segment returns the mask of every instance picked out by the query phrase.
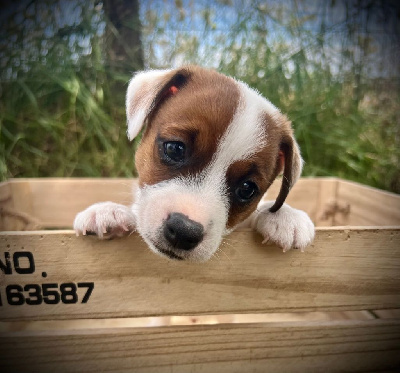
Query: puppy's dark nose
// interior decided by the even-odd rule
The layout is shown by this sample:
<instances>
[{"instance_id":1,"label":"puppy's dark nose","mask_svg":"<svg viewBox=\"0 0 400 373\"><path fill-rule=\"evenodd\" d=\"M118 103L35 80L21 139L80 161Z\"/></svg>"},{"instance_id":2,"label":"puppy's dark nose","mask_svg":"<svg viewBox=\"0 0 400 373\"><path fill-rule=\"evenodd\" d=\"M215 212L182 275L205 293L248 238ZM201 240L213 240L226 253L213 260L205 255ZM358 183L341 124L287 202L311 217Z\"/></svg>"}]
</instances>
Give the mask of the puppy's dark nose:
<instances>
[{"instance_id":1,"label":"puppy's dark nose","mask_svg":"<svg viewBox=\"0 0 400 373\"><path fill-rule=\"evenodd\" d=\"M188 251L193 249L202 241L204 234L204 229L203 225L190 219L186 216L181 213L171 213L168 217L164 224L164 235L168 242L175 248L176 248Z\"/></svg>"}]
</instances>

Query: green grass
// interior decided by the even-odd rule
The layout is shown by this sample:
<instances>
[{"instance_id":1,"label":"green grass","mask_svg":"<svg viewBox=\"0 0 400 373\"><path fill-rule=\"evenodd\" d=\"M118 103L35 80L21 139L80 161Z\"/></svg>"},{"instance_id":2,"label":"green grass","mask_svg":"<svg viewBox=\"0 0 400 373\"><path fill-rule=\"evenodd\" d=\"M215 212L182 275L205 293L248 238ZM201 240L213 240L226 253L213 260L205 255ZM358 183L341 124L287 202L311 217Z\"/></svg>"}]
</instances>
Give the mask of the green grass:
<instances>
[{"instance_id":1,"label":"green grass","mask_svg":"<svg viewBox=\"0 0 400 373\"><path fill-rule=\"evenodd\" d=\"M61 74L42 69L35 71L35 78L20 79L2 86L9 98L2 105L0 117L1 139L1 178L16 177L69 176L130 176L134 173L132 145L128 144L125 134L124 103L120 102L120 109L115 111L111 116L100 89L94 93L74 71L65 71Z\"/></svg>"},{"instance_id":2,"label":"green grass","mask_svg":"<svg viewBox=\"0 0 400 373\"><path fill-rule=\"evenodd\" d=\"M215 9L203 15L207 18L200 32L173 31L174 37L167 33L172 17L160 17L148 13L143 26L143 46L147 57L146 64L153 67L164 67L180 61L218 67L221 72L237 77L256 89L290 117L305 160L304 176L336 176L400 193L400 96L399 83L383 79L370 79L365 71L357 74L355 57L343 50L343 66L355 66L332 73L330 56L324 55L318 60L312 55L329 47L305 32L299 33L299 22L282 18L283 28L291 34L292 42L278 35L273 41L267 39L269 23L265 21L266 9L256 9L249 21L248 12L238 13L236 27L221 33L217 30L213 17ZM133 71L127 69L115 75L105 64L104 40L89 29L92 53L82 53L78 59L71 57L75 52L66 39L55 34L49 38L49 51L45 56L27 61L23 60L23 49L11 44L0 50L4 66L12 67L13 74L7 73L7 67L2 70L0 84L0 180L15 177L130 177L135 174L134 155L136 144L127 141L123 92L113 90L114 81L128 82ZM299 50L294 50L293 44L304 46Z\"/></svg>"}]
</instances>

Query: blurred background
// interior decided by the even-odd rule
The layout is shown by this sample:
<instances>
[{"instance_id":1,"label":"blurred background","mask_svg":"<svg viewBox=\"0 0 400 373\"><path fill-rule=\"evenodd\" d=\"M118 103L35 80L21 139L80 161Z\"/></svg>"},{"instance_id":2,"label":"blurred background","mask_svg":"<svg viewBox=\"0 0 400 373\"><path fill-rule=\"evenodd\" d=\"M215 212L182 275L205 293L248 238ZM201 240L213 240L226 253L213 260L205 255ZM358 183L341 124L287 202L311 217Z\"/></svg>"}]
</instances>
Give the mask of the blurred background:
<instances>
[{"instance_id":1,"label":"blurred background","mask_svg":"<svg viewBox=\"0 0 400 373\"><path fill-rule=\"evenodd\" d=\"M137 143L129 143L126 137L124 98L127 83L135 71L150 68L168 68L193 63L213 68L242 80L258 90L291 118L305 162L304 176L336 176L399 193L400 187L400 2L364 0L287 0L218 0L23 0L1 2L0 10L0 180L15 177L135 177L134 154Z\"/></svg>"}]
</instances>

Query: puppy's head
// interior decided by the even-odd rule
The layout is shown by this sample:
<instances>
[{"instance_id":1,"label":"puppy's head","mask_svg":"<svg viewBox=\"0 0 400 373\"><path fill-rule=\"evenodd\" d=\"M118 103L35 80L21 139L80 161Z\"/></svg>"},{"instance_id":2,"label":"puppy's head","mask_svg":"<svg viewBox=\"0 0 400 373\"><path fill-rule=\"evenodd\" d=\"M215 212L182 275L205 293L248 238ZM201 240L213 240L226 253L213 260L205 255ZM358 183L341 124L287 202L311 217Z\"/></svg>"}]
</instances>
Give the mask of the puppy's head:
<instances>
[{"instance_id":1,"label":"puppy's head","mask_svg":"<svg viewBox=\"0 0 400 373\"><path fill-rule=\"evenodd\" d=\"M210 258L220 245L222 237L253 212L261 198L278 174L283 170L282 186L278 197L271 211L275 212L282 206L289 191L300 175L302 162L297 144L294 139L290 123L275 106L243 83L210 70L191 66L180 69L142 72L134 76L129 85L126 100L128 127L128 136L132 141L144 127L143 137L136 153L136 165L139 175L139 188L135 205L138 231L153 251L173 259L204 261Z\"/></svg>"}]
</instances>

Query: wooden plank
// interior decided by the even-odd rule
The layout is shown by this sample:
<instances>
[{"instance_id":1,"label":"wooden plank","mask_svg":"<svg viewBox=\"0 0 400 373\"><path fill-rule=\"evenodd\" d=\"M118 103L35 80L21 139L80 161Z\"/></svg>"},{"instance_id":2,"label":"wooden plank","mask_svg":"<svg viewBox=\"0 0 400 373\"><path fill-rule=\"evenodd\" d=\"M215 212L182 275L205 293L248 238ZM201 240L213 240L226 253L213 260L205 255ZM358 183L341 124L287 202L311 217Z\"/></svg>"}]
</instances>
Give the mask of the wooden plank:
<instances>
[{"instance_id":1,"label":"wooden plank","mask_svg":"<svg viewBox=\"0 0 400 373\"><path fill-rule=\"evenodd\" d=\"M323 178L319 180L320 185L318 197L318 203L317 207L316 216L314 222L316 226L334 226L334 218L336 214L332 213L332 208L336 203L336 197L338 185L338 179L334 178Z\"/></svg>"},{"instance_id":2,"label":"wooden plank","mask_svg":"<svg viewBox=\"0 0 400 373\"><path fill-rule=\"evenodd\" d=\"M27 214L37 220L41 226L48 228L71 228L76 214L94 203L108 201L129 205L133 203L134 197L132 192L137 184L137 179L79 179L74 178L70 179L64 178L56 179L50 178L48 179L13 179L8 182L13 189L14 200L19 201L15 209L22 213ZM306 211L315 222L316 218L319 190L322 179L307 178L299 180L289 195L287 202L294 207ZM277 180L270 188L267 199L274 199L278 195L281 181Z\"/></svg>"},{"instance_id":3,"label":"wooden plank","mask_svg":"<svg viewBox=\"0 0 400 373\"><path fill-rule=\"evenodd\" d=\"M337 312L303 312L281 313L239 314L201 315L146 317L103 318L99 319L80 319L33 321L18 321L0 322L0 334L5 332L71 330L86 329L123 328L140 327L173 326L228 324L237 323L245 324L258 323L297 322L301 321L305 322L349 320L370 320L380 318L375 316L379 311L374 311L375 315L368 311L339 311ZM390 317L381 317L384 318L400 318L399 315L391 314Z\"/></svg>"},{"instance_id":4,"label":"wooden plank","mask_svg":"<svg viewBox=\"0 0 400 373\"><path fill-rule=\"evenodd\" d=\"M7 212L8 210L13 209L13 203L12 196L11 187L9 182L2 182L0 185L0 231L11 230L18 230L19 226L18 224L18 220L11 216Z\"/></svg>"},{"instance_id":5,"label":"wooden plank","mask_svg":"<svg viewBox=\"0 0 400 373\"><path fill-rule=\"evenodd\" d=\"M6 183L11 190L14 211L30 218L35 226L41 226L49 228L71 228L75 214L94 203L108 200L127 205L133 202L132 190L137 183L137 179L53 179L13 179ZM296 208L306 211L317 226L330 226L334 221L335 225L367 225L371 226L400 225L400 196L375 189L333 178L303 178L297 182L287 199L287 203ZM352 205L348 216L338 213L324 217L324 213L331 202L337 200L342 206ZM278 194L281 181L277 179L269 190L265 199L273 200ZM27 225L19 218L14 220L14 225L8 224L7 229L24 229Z\"/></svg>"},{"instance_id":6,"label":"wooden plank","mask_svg":"<svg viewBox=\"0 0 400 373\"><path fill-rule=\"evenodd\" d=\"M13 207L16 212L20 212L26 214L26 215L34 218L35 213L33 209L33 197L31 188L29 183L23 183L25 182L18 183L10 182L11 189L13 202Z\"/></svg>"},{"instance_id":7,"label":"wooden plank","mask_svg":"<svg viewBox=\"0 0 400 373\"><path fill-rule=\"evenodd\" d=\"M12 199L10 183L6 181L7 182L0 182L0 206L3 206L12 207Z\"/></svg>"},{"instance_id":8,"label":"wooden plank","mask_svg":"<svg viewBox=\"0 0 400 373\"><path fill-rule=\"evenodd\" d=\"M100 241L94 237L77 237L71 232L20 232L0 234L0 258L4 262L9 252L12 274L6 275L0 271L0 285L3 305L0 309L0 320L38 320L142 316L313 311L328 311L400 308L399 278L400 270L400 227L390 228L318 229L314 243L305 252L291 251L285 254L276 246L260 245L261 237L255 232L246 230L234 232L225 241L217 256L207 263L201 264L168 261L158 257L149 250L137 234L123 239L108 241ZM7 285L54 284L59 289L63 283L77 283L94 282L93 293L87 303L81 303L87 288L78 288L76 303L68 303L74 296L69 296L56 304L20 305L9 305L5 292ZM31 252L36 268L32 274L18 274L11 263L16 252L20 267L28 272L31 267L27 252ZM17 295L10 303L19 303Z\"/></svg>"},{"instance_id":9,"label":"wooden plank","mask_svg":"<svg viewBox=\"0 0 400 373\"><path fill-rule=\"evenodd\" d=\"M333 323L226 324L208 326L194 326L63 331L12 333L0 334L0 344L2 372L31 371L44 372L133 372L198 372L310 372L377 371L390 370L394 371L400 367L400 321L374 320L372 321L344 321Z\"/></svg>"},{"instance_id":10,"label":"wooden plank","mask_svg":"<svg viewBox=\"0 0 400 373\"><path fill-rule=\"evenodd\" d=\"M335 225L356 225L369 226L400 225L400 196L393 193L383 191L351 182L341 180L338 185L337 200L338 204L343 207L350 205L350 214L337 213L335 217Z\"/></svg>"},{"instance_id":11,"label":"wooden plank","mask_svg":"<svg viewBox=\"0 0 400 373\"><path fill-rule=\"evenodd\" d=\"M32 210L32 198L30 188L27 183L20 183L13 189L13 182L5 182L0 184L0 231L11 230L36 230L42 228L38 220L34 218Z\"/></svg>"},{"instance_id":12,"label":"wooden plank","mask_svg":"<svg viewBox=\"0 0 400 373\"><path fill-rule=\"evenodd\" d=\"M330 179L318 178L301 178L294 186L290 192L285 202L295 208L305 211L315 223L318 217L320 200L319 198L321 186L322 183ZM277 198L281 185L281 179L276 179L269 189L265 197L262 197L266 200L273 200Z\"/></svg>"},{"instance_id":13,"label":"wooden plank","mask_svg":"<svg viewBox=\"0 0 400 373\"><path fill-rule=\"evenodd\" d=\"M94 203L112 200L112 201L123 204L128 205L133 202L133 197L132 190L137 181L133 179L71 179L62 178L58 179L14 179L10 181L15 195L15 200L21 201L17 207L18 211L31 214L39 221L41 225L47 228L71 228L76 214ZM29 203L26 202L26 197L22 203L22 197L29 195ZM32 207L27 211L29 204Z\"/></svg>"},{"instance_id":14,"label":"wooden plank","mask_svg":"<svg viewBox=\"0 0 400 373\"><path fill-rule=\"evenodd\" d=\"M389 309L387 310L374 310L373 312L378 318L387 319L400 319L400 309Z\"/></svg>"}]
</instances>

